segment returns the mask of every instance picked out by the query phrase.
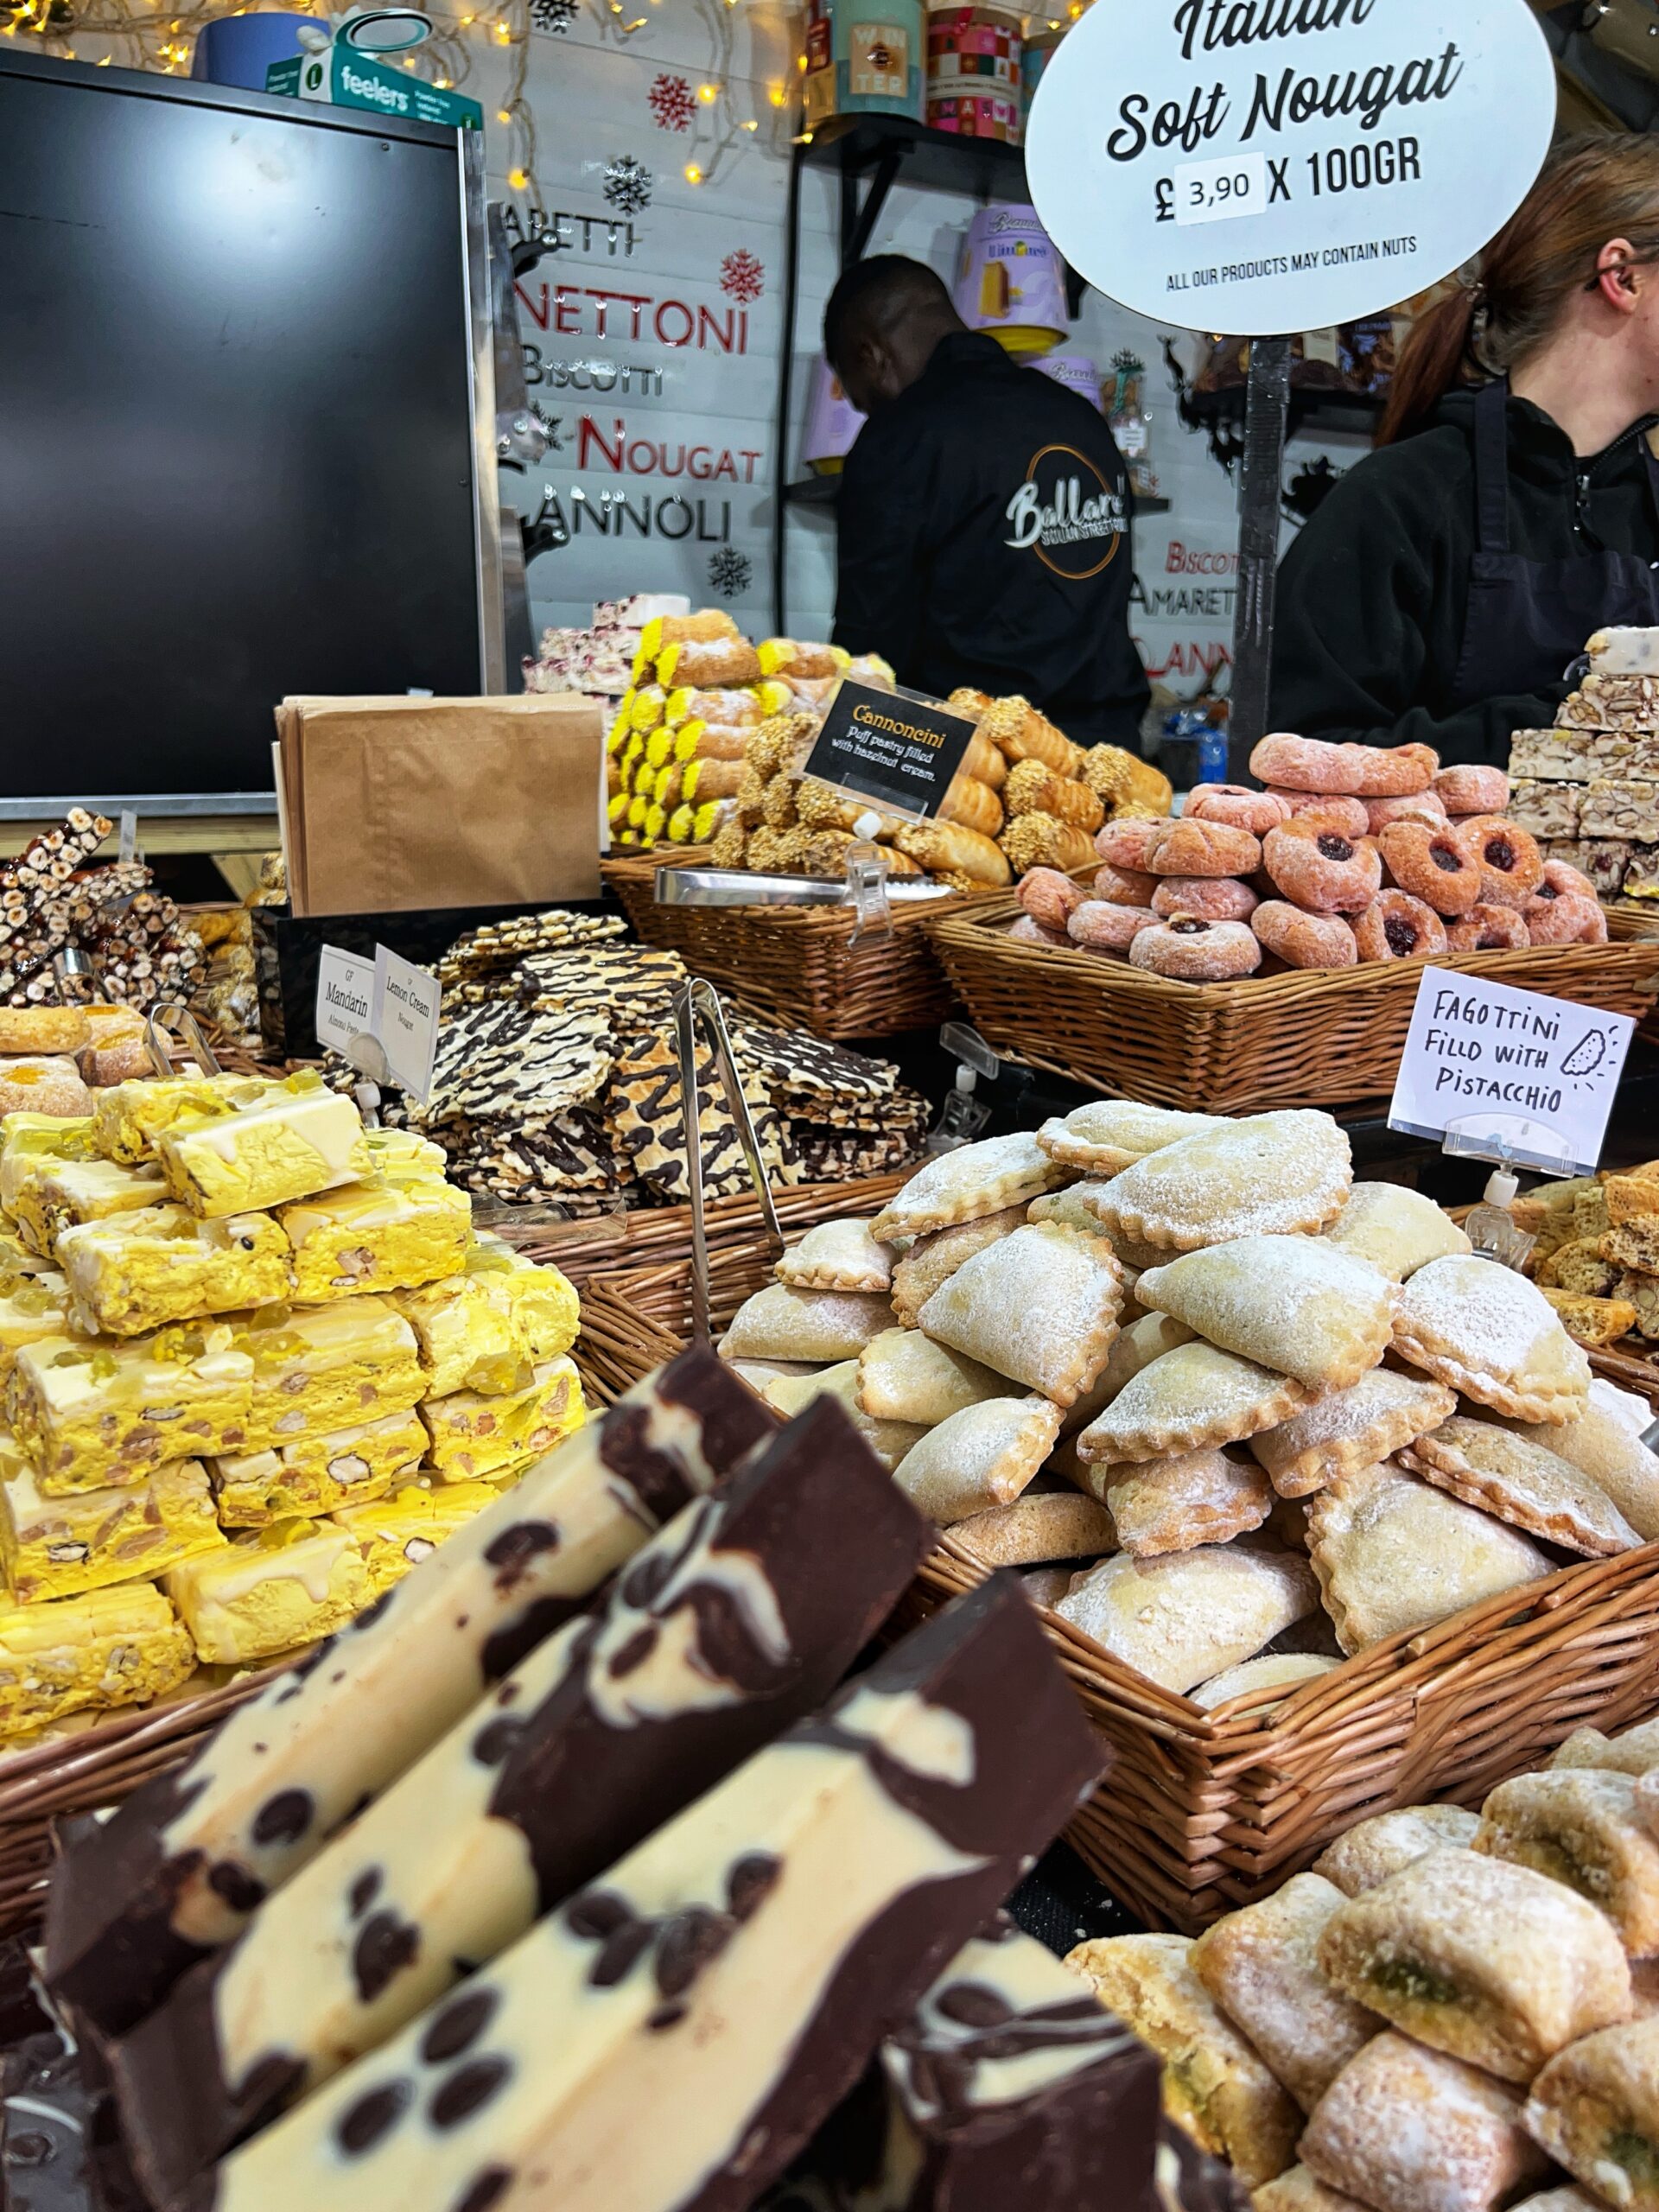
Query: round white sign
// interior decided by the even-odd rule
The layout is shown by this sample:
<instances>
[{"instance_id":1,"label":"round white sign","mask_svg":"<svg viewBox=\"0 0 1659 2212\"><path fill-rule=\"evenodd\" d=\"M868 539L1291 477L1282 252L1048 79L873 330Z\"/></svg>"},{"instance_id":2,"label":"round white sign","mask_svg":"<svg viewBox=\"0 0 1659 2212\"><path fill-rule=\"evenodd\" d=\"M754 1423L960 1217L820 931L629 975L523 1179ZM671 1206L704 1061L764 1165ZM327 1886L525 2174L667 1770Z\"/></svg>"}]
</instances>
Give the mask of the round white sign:
<instances>
[{"instance_id":1,"label":"round white sign","mask_svg":"<svg viewBox=\"0 0 1659 2212\"><path fill-rule=\"evenodd\" d=\"M1026 146L1030 194L1046 230L1072 266L1109 296L1154 320L1219 333L1264 336L1327 327L1378 311L1446 276L1479 250L1521 203L1545 158L1555 118L1555 78L1548 48L1527 0L1097 0L1050 61L1035 97Z\"/></svg>"}]
</instances>

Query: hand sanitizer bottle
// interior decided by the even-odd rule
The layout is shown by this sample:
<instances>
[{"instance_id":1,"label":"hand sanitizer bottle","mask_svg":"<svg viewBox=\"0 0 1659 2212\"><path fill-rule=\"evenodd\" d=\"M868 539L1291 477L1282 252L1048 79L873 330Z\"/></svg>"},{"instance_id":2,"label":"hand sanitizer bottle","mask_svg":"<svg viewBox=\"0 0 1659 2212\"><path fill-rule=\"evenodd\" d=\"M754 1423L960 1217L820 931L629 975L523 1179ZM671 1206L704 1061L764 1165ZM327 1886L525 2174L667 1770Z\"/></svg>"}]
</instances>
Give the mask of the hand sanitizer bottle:
<instances>
[{"instance_id":1,"label":"hand sanitizer bottle","mask_svg":"<svg viewBox=\"0 0 1659 2212\"><path fill-rule=\"evenodd\" d=\"M1515 1223L1510 1209L1519 1189L1517 1176L1507 1167L1497 1167L1489 1178L1482 1203L1471 1210L1464 1224L1477 1255L1517 1271L1522 1271L1535 1239Z\"/></svg>"}]
</instances>

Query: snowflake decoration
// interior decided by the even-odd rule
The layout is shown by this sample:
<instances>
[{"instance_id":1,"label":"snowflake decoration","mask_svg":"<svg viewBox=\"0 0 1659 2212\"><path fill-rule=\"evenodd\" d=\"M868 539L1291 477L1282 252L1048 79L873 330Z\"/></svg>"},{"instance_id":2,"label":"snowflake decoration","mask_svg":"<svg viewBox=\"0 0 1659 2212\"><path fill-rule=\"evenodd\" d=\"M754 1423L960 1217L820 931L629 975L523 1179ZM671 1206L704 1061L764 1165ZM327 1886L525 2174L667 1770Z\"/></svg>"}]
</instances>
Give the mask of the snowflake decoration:
<instances>
[{"instance_id":1,"label":"snowflake decoration","mask_svg":"<svg viewBox=\"0 0 1659 2212\"><path fill-rule=\"evenodd\" d=\"M683 131L689 128L696 113L696 101L688 80L683 76L658 73L647 92L647 102L657 126L664 130Z\"/></svg>"},{"instance_id":2,"label":"snowflake decoration","mask_svg":"<svg viewBox=\"0 0 1659 2212\"><path fill-rule=\"evenodd\" d=\"M632 217L640 213L652 202L652 174L636 157L626 154L609 162L605 167L603 193L605 200L624 216Z\"/></svg>"},{"instance_id":3,"label":"snowflake decoration","mask_svg":"<svg viewBox=\"0 0 1659 2212\"><path fill-rule=\"evenodd\" d=\"M530 13L534 28L561 36L568 33L578 13L579 0L530 0Z\"/></svg>"},{"instance_id":4,"label":"snowflake decoration","mask_svg":"<svg viewBox=\"0 0 1659 2212\"><path fill-rule=\"evenodd\" d=\"M744 304L751 303L761 297L764 289L764 267L760 261L747 249L738 248L726 256L721 264L721 289L729 297Z\"/></svg>"},{"instance_id":5,"label":"snowflake decoration","mask_svg":"<svg viewBox=\"0 0 1659 2212\"><path fill-rule=\"evenodd\" d=\"M748 557L734 548L723 545L710 556L708 570L710 587L727 600L734 600L746 592L753 582L753 566Z\"/></svg>"}]
</instances>

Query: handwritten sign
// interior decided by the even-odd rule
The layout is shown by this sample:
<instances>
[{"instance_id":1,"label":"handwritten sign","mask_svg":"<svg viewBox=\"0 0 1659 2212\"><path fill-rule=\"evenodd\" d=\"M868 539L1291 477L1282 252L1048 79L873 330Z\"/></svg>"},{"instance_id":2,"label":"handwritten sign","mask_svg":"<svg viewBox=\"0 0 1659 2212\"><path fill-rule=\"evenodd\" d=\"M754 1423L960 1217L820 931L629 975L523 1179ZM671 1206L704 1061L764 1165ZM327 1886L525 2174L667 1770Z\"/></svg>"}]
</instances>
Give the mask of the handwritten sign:
<instances>
[{"instance_id":1,"label":"handwritten sign","mask_svg":"<svg viewBox=\"0 0 1659 2212\"><path fill-rule=\"evenodd\" d=\"M919 819L937 811L957 773L975 731L973 723L939 703L910 693L885 691L847 680L836 690L803 772L876 803L885 810Z\"/></svg>"},{"instance_id":2,"label":"handwritten sign","mask_svg":"<svg viewBox=\"0 0 1659 2212\"><path fill-rule=\"evenodd\" d=\"M355 1037L375 1032L375 970L373 962L326 943L321 947L315 1018L317 1035L322 1044L348 1054Z\"/></svg>"},{"instance_id":3,"label":"handwritten sign","mask_svg":"<svg viewBox=\"0 0 1659 2212\"><path fill-rule=\"evenodd\" d=\"M377 1028L393 1082L423 1102L430 1093L439 1025L442 991L436 976L378 944L375 957Z\"/></svg>"},{"instance_id":4,"label":"handwritten sign","mask_svg":"<svg viewBox=\"0 0 1659 2212\"><path fill-rule=\"evenodd\" d=\"M1554 128L1557 93L1549 49L1527 0L1099 0L1062 42L1041 79L1027 133L1027 168L1032 200L1047 232L1070 264L1107 295L1156 321L1249 335L1320 328L1375 313L1446 276L1479 250L1521 203L1541 168Z\"/></svg>"},{"instance_id":5,"label":"handwritten sign","mask_svg":"<svg viewBox=\"0 0 1659 2212\"><path fill-rule=\"evenodd\" d=\"M1635 1024L1630 1018L1429 965L1423 971L1389 1113L1390 1128L1421 1136L1448 1139L1448 1148L1482 1158L1502 1159L1560 1176L1587 1175L1594 1172Z\"/></svg>"}]
</instances>

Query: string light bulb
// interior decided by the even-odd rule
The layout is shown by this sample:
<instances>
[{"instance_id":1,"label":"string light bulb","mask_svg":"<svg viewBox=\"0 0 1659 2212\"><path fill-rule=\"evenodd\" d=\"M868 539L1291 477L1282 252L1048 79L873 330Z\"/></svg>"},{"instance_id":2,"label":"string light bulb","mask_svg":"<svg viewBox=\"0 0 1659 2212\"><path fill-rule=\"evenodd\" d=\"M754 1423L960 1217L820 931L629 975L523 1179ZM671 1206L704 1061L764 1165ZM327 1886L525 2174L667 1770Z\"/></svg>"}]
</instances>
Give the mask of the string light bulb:
<instances>
[{"instance_id":1,"label":"string light bulb","mask_svg":"<svg viewBox=\"0 0 1659 2212\"><path fill-rule=\"evenodd\" d=\"M774 84L769 87L768 93L769 103L775 109L781 109L785 105L787 98L785 87L780 84Z\"/></svg>"},{"instance_id":2,"label":"string light bulb","mask_svg":"<svg viewBox=\"0 0 1659 2212\"><path fill-rule=\"evenodd\" d=\"M703 173L700 166L695 162L686 164L683 173L686 181L694 186L700 185L703 179Z\"/></svg>"},{"instance_id":3,"label":"string light bulb","mask_svg":"<svg viewBox=\"0 0 1659 2212\"><path fill-rule=\"evenodd\" d=\"M497 111L497 119L499 123L504 125L509 124L512 120L509 110L501 109Z\"/></svg>"},{"instance_id":4,"label":"string light bulb","mask_svg":"<svg viewBox=\"0 0 1659 2212\"><path fill-rule=\"evenodd\" d=\"M697 87L697 97L700 102L706 105L710 105L717 99L721 89L720 85L714 83L703 83Z\"/></svg>"},{"instance_id":5,"label":"string light bulb","mask_svg":"<svg viewBox=\"0 0 1659 2212\"><path fill-rule=\"evenodd\" d=\"M529 182L528 175L522 167L516 167L509 173L508 182L513 190L522 192L527 188Z\"/></svg>"}]
</instances>

